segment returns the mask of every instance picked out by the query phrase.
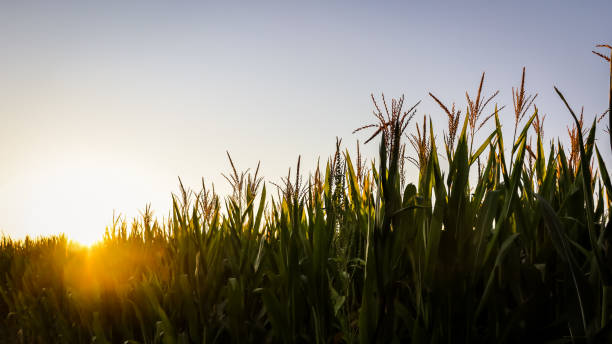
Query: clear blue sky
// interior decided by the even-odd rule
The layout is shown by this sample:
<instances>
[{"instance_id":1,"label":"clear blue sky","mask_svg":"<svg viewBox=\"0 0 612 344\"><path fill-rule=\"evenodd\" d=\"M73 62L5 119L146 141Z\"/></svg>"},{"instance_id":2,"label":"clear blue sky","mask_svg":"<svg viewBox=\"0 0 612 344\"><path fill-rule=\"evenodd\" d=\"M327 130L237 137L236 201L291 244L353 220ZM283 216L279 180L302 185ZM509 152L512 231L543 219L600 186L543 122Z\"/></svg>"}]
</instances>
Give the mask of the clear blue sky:
<instances>
[{"instance_id":1,"label":"clear blue sky","mask_svg":"<svg viewBox=\"0 0 612 344\"><path fill-rule=\"evenodd\" d=\"M318 156L324 159L333 152L336 135L352 148L357 138L366 139L366 135L351 135L353 129L372 120L370 94L384 92L389 97L405 94L407 103L424 100L417 113L430 114L441 131L447 119L427 95L430 90L447 103L454 101L465 107L465 91L475 92L481 72L486 71L486 93L500 89L499 104L509 106L503 113L507 130L512 126L511 87L519 85L521 68L527 66L527 90L540 93L536 103L547 116L545 131L546 137L565 136L571 118L551 88L556 84L578 110L584 104L587 120L607 109L608 67L590 52L596 43L612 43L612 2L513 1L502 4L491 2L456 2L432 5L384 2L256 2L227 4L141 1L96 2L3 2L0 6L0 215L0 229L13 237L63 232L80 241L99 239L114 210L132 217L150 201L159 216L167 214L171 192L176 191L178 175L188 186L197 187L202 176L223 193L228 189L220 174L230 169L224 151L229 150L239 168L254 167L259 159L267 181L278 181L302 154L305 168L312 169ZM374 156L376 143L365 149Z\"/></svg>"}]
</instances>

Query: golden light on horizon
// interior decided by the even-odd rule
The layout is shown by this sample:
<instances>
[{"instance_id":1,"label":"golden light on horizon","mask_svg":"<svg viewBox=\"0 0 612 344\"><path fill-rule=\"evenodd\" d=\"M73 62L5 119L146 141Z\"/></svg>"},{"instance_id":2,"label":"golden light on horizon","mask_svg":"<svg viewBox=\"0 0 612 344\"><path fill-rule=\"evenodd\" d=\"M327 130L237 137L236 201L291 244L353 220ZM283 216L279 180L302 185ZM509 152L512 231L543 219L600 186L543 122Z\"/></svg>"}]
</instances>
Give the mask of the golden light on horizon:
<instances>
[{"instance_id":1,"label":"golden light on horizon","mask_svg":"<svg viewBox=\"0 0 612 344\"><path fill-rule=\"evenodd\" d=\"M26 236L33 237L64 234L67 239L85 247L89 247L102 240L105 228L112 223L113 213L117 216L124 211L127 219L138 214L138 210L150 200L146 200L145 182L139 185L136 181L142 181L147 176L138 176L134 170L116 166L92 157L88 157L78 160L72 159L59 159L50 163L40 164L20 177L27 182L28 188L23 191L27 209L20 215L24 222L23 228L18 228L20 233L13 236L16 240ZM140 208L134 204L141 204Z\"/></svg>"}]
</instances>

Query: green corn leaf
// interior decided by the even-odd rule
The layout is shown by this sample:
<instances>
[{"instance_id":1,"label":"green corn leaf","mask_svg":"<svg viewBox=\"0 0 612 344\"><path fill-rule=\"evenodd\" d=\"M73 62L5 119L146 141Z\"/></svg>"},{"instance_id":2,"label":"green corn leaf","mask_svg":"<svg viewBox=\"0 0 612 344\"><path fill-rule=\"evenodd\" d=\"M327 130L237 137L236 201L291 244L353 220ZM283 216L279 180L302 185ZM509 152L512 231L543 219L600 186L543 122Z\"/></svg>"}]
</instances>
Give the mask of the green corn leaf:
<instances>
[{"instance_id":1,"label":"green corn leaf","mask_svg":"<svg viewBox=\"0 0 612 344\"><path fill-rule=\"evenodd\" d=\"M606 191L608 200L609 205L612 199L612 184L607 169L603 160L597 147L595 147L598 164L601 175Z\"/></svg>"},{"instance_id":2,"label":"green corn leaf","mask_svg":"<svg viewBox=\"0 0 612 344\"><path fill-rule=\"evenodd\" d=\"M555 248L559 254L568 264L578 301L580 314L585 333L587 330L587 323L586 316L583 304L583 297L579 287L577 274L575 270L575 260L569 246L563 226L556 213L547 201L538 195L536 195L539 205L539 209L542 211L544 222L549 230Z\"/></svg>"},{"instance_id":3,"label":"green corn leaf","mask_svg":"<svg viewBox=\"0 0 612 344\"><path fill-rule=\"evenodd\" d=\"M494 280L496 269L500 267L502 263L508 252L508 250L511 245L518 237L520 233L514 233L504 240L497 255L494 266L490 274L482 296L481 297L475 313L475 318L477 318L482 310L486 304L490 295Z\"/></svg>"},{"instance_id":4,"label":"green corn leaf","mask_svg":"<svg viewBox=\"0 0 612 344\"><path fill-rule=\"evenodd\" d=\"M520 146L522 141L527 138L527 133L531 125L537 114L537 110L536 110L524 126L521 132L517 137L517 139L513 146L512 152L515 152L518 147Z\"/></svg>"},{"instance_id":5,"label":"green corn leaf","mask_svg":"<svg viewBox=\"0 0 612 344\"><path fill-rule=\"evenodd\" d=\"M494 132L490 134L488 138L484 141L474 154L471 157L469 163L470 166L476 161L481 154L490 144L492 140L496 137L497 133L495 130Z\"/></svg>"}]
</instances>

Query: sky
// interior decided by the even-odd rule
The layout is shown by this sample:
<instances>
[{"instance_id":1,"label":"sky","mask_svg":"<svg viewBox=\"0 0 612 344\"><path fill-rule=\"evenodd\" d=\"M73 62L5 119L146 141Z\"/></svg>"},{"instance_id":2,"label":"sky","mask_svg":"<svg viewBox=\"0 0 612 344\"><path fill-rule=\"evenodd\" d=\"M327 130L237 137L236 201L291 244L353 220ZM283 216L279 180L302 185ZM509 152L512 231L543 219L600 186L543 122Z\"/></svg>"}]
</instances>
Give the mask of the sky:
<instances>
[{"instance_id":1,"label":"sky","mask_svg":"<svg viewBox=\"0 0 612 344\"><path fill-rule=\"evenodd\" d=\"M87 244L100 239L114 213L134 217L150 202L158 217L167 216L172 192L178 191L178 176L186 186L198 189L202 178L224 196L230 188L221 174L229 172L228 151L239 169L255 168L259 160L266 183L280 181L300 155L306 171L314 170L318 156L323 162L334 152L336 136L352 151L358 138L363 142L369 134L351 134L354 129L373 120L370 94L392 98L405 94L407 106L422 100L416 116L430 115L439 133L446 125L446 116L428 95L431 91L443 101L465 108L465 90L475 94L481 73L486 71L485 94L500 90L496 103L507 106L501 115L505 131L511 133L513 121L511 89L519 85L523 65L527 70L526 85L529 93L538 93L537 106L546 115L545 134L549 140L558 136L565 142L571 118L552 88L556 84L576 110L583 106L587 122L607 109L609 68L591 52L596 44L612 42L612 1L566 2L561 1L457 2L422 4L407 2L220 2L94 1L64 2L0 2L0 232L13 238L64 233L71 239ZM377 142L363 148L369 157L376 156ZM612 161L609 149L603 149L606 162ZM606 142L601 129L597 140Z\"/></svg>"}]
</instances>

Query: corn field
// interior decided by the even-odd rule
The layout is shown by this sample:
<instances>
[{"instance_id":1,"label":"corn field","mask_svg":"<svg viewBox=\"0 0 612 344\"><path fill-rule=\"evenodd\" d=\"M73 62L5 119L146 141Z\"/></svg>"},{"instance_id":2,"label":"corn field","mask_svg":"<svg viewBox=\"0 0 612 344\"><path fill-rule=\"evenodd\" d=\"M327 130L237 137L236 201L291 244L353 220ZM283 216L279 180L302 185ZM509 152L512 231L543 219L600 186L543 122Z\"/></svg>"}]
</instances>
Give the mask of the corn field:
<instances>
[{"instance_id":1,"label":"corn field","mask_svg":"<svg viewBox=\"0 0 612 344\"><path fill-rule=\"evenodd\" d=\"M369 130L368 141L381 143L377 161L365 162L360 153L352 157L339 143L325 166L304 177L300 165L277 185L263 183L259 170L240 172L234 166L226 177L234 192L223 199L203 183L199 193L181 187L173 197L171 217L157 220L148 206L138 219L114 219L100 243L88 249L71 244L64 236L19 240L3 239L0 243L0 342L13 343L428 343L513 343L521 341L544 343L611 343L612 337L612 223L610 217L612 185L602 153L612 146L595 140L596 133L607 129L597 121L584 122L558 89L559 101L567 105L568 113L555 115L572 122L567 148L557 139L544 137L544 118L533 103L536 96L526 94L524 70L521 85L513 90L512 122L515 137L503 137L501 111L482 91L484 73L476 97L468 95L464 114L430 94L449 121L439 141L430 117L414 126L416 107L404 107L404 99L374 101L375 122L355 131ZM408 178L405 165L411 163L419 170L413 181Z\"/></svg>"}]
</instances>

